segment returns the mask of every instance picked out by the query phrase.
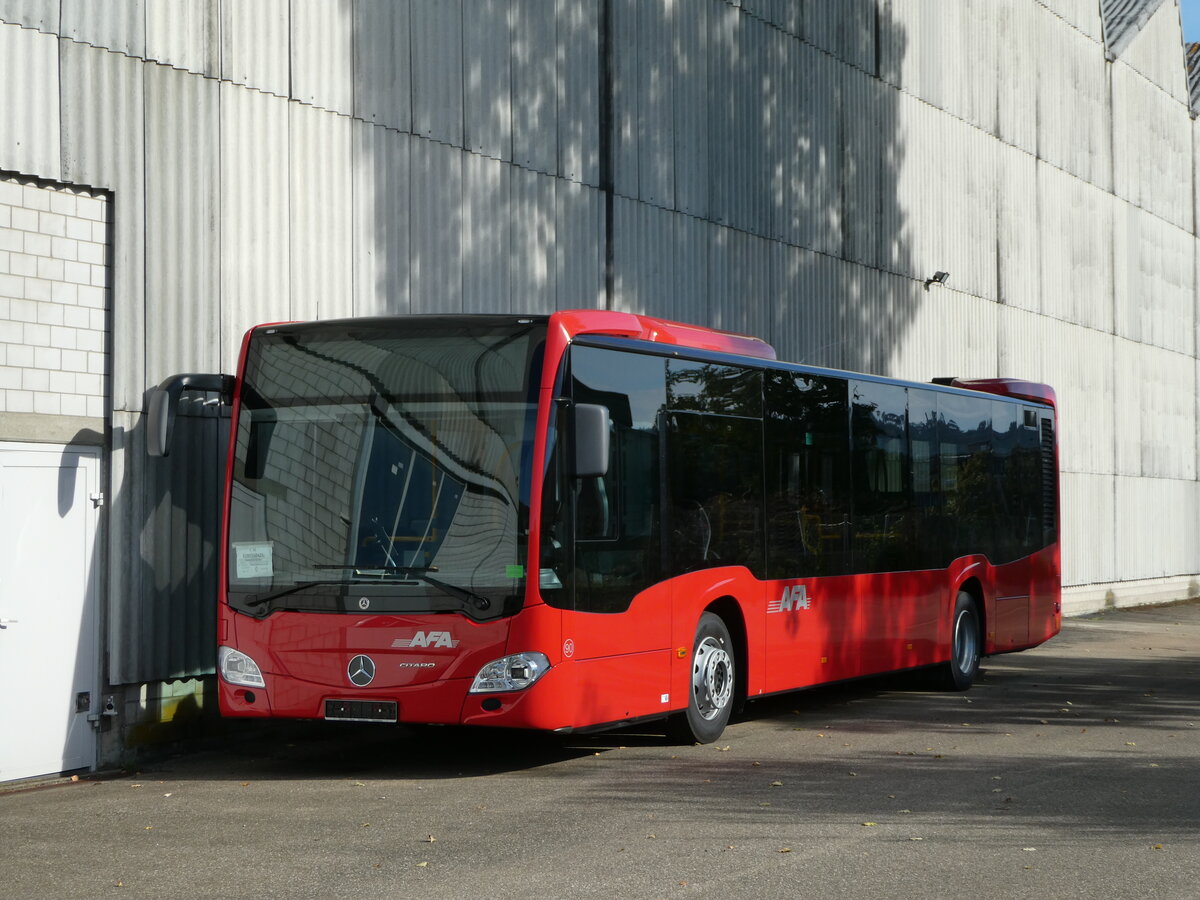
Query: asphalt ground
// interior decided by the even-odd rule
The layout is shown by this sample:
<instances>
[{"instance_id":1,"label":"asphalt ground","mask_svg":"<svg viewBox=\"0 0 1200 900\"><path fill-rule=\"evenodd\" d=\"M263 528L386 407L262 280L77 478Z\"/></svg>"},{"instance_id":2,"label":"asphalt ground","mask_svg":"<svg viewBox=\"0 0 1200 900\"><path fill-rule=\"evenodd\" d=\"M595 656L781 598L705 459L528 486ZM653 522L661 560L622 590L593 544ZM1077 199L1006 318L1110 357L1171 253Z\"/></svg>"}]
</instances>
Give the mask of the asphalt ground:
<instances>
[{"instance_id":1,"label":"asphalt ground","mask_svg":"<svg viewBox=\"0 0 1200 900\"><path fill-rule=\"evenodd\" d=\"M648 731L571 738L442 728L283 724L217 749L169 759L137 773L0 793L0 897L537 897L1062 898L1198 898L1200 888L1200 603L1068 619L1062 635L1035 650L988 659L977 685L967 694L934 693L912 678L877 679L759 701L712 746L677 746Z\"/></svg>"}]
</instances>

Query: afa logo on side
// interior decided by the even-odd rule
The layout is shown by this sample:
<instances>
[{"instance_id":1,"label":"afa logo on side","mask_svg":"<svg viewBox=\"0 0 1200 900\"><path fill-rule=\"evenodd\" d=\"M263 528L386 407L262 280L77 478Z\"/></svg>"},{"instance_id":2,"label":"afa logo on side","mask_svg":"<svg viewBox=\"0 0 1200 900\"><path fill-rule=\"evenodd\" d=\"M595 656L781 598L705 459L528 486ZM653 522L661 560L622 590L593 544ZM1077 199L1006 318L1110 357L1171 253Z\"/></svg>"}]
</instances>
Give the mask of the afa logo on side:
<instances>
[{"instance_id":1,"label":"afa logo on side","mask_svg":"<svg viewBox=\"0 0 1200 900\"><path fill-rule=\"evenodd\" d=\"M813 601L808 597L806 585L796 585L784 586L780 598L769 602L767 608L768 613L792 612L803 610L811 610Z\"/></svg>"}]
</instances>

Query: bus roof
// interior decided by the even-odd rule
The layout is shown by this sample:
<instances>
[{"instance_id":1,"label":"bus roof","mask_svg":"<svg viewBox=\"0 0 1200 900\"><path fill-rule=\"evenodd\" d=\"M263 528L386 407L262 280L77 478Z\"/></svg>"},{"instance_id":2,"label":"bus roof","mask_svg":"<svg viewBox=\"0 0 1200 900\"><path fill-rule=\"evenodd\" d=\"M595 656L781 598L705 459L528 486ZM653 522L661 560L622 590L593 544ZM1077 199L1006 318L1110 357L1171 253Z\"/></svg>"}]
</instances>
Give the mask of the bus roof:
<instances>
[{"instance_id":1,"label":"bus roof","mask_svg":"<svg viewBox=\"0 0 1200 900\"><path fill-rule=\"evenodd\" d=\"M777 356L773 346L758 338L733 332L686 324L639 314L605 310L563 310L550 315L551 327L561 327L567 340L583 334L605 335L697 349L717 351L760 359L775 360Z\"/></svg>"},{"instance_id":2,"label":"bus roof","mask_svg":"<svg viewBox=\"0 0 1200 900\"><path fill-rule=\"evenodd\" d=\"M598 338L610 337L726 354L756 360L766 360L786 367L827 373L831 375L863 377L873 380L901 382L919 387L922 383L851 372L778 360L776 352L772 346L758 338L732 332L679 323L644 315L606 310L564 310L550 315L551 327L560 327L567 342L578 336ZM1027 401L1056 407L1055 391L1048 385L1015 378L970 379L953 377L933 379L930 384Z\"/></svg>"}]
</instances>

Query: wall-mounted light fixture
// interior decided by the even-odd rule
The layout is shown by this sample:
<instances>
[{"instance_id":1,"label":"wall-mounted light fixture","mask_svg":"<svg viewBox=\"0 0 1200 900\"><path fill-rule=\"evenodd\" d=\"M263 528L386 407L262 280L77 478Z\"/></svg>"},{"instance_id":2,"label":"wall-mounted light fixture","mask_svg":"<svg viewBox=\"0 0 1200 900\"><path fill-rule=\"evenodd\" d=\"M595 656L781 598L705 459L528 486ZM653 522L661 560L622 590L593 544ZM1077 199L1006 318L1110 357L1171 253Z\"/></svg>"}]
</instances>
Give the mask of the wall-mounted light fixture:
<instances>
[{"instance_id":1,"label":"wall-mounted light fixture","mask_svg":"<svg viewBox=\"0 0 1200 900\"><path fill-rule=\"evenodd\" d=\"M927 292L932 284L940 285L944 285L948 280L950 273L943 271L936 271L933 276L928 279L924 282L924 287Z\"/></svg>"}]
</instances>

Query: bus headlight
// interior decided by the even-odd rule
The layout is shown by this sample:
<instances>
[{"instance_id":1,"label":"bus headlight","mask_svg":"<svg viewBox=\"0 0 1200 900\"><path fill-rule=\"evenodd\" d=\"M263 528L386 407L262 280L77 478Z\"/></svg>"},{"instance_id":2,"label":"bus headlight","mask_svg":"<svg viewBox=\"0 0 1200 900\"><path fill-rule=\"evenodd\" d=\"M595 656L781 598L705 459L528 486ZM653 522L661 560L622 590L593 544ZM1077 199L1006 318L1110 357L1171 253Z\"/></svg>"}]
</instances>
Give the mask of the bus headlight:
<instances>
[{"instance_id":1,"label":"bus headlight","mask_svg":"<svg viewBox=\"0 0 1200 900\"><path fill-rule=\"evenodd\" d=\"M550 666L547 656L539 652L524 652L499 659L488 663L479 670L470 689L470 693L506 692L524 690L533 684L549 670Z\"/></svg>"},{"instance_id":2,"label":"bus headlight","mask_svg":"<svg viewBox=\"0 0 1200 900\"><path fill-rule=\"evenodd\" d=\"M253 659L238 650L225 646L219 646L218 651L218 669L223 680L231 684L254 687L265 687L265 683L259 668Z\"/></svg>"}]
</instances>

